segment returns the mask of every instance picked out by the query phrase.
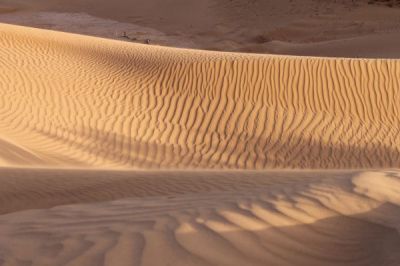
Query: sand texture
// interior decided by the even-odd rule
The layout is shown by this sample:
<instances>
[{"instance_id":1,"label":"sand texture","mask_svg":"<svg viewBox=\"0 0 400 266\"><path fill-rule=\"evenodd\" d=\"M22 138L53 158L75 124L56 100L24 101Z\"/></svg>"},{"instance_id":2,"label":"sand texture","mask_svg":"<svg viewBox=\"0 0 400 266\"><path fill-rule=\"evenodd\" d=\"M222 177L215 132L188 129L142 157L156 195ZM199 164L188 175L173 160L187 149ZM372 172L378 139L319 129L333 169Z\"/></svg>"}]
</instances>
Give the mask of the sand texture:
<instances>
[{"instance_id":1,"label":"sand texture","mask_svg":"<svg viewBox=\"0 0 400 266\"><path fill-rule=\"evenodd\" d=\"M397 169L400 165L400 59L356 59L229 53L160 47L39 29L0 24L0 266L99 266L152 265L279 266L400 266L400 173Z\"/></svg>"},{"instance_id":2,"label":"sand texture","mask_svg":"<svg viewBox=\"0 0 400 266\"><path fill-rule=\"evenodd\" d=\"M160 168L233 168L237 169L292 168L330 168L395 167L400 163L399 113L400 91L400 60L329 59L207 52L147 46L48 31L0 25L0 59L3 66L0 76L1 93L0 98L0 159L4 165L82 166Z\"/></svg>"},{"instance_id":3,"label":"sand texture","mask_svg":"<svg viewBox=\"0 0 400 266\"><path fill-rule=\"evenodd\" d=\"M400 261L400 208L400 173L396 171L364 172L334 171L210 172L133 172L26 170L1 170L1 180L19 212L0 215L0 264L5 265L113 265L233 265L301 265L396 266ZM55 199L60 199L64 205L42 210L23 210L23 208L48 208L50 204L56 204ZM17 179L19 196L15 196L16 189L11 183L11 176ZM131 198L118 199L118 193L122 193L131 192ZM115 196L115 201L103 201L110 199L110 195ZM9 206L1 205L0 210L4 211ZM59 179L57 188L51 183ZM123 190L119 184L122 180L125 185ZM82 187L76 187L77 182L81 182Z\"/></svg>"}]
</instances>

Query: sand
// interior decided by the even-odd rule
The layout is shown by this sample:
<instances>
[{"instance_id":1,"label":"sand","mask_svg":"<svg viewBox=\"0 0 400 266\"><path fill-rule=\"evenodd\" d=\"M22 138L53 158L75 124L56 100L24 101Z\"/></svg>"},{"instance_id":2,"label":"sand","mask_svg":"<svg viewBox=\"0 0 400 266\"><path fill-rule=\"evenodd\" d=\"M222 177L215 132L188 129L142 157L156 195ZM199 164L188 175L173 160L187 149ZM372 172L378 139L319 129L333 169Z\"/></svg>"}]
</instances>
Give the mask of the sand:
<instances>
[{"instance_id":1,"label":"sand","mask_svg":"<svg viewBox=\"0 0 400 266\"><path fill-rule=\"evenodd\" d=\"M0 262L5 265L236 265L398 265L400 260L400 237L398 233L400 226L400 173L396 171L188 171L113 171L8 169L1 171L0 224Z\"/></svg>"},{"instance_id":2,"label":"sand","mask_svg":"<svg viewBox=\"0 0 400 266\"><path fill-rule=\"evenodd\" d=\"M1 97L0 121L1 143L0 158L2 165L126 167L147 168L257 169L276 168L383 168L400 166L399 116L400 84L400 60L338 59L223 53L156 47L7 25L0 25L0 57L5 67L0 74Z\"/></svg>"},{"instance_id":3,"label":"sand","mask_svg":"<svg viewBox=\"0 0 400 266\"><path fill-rule=\"evenodd\" d=\"M123 265L352 265L400 265L400 171L400 120L400 59L339 58L236 53L169 48L6 24L0 24L0 265L72 266ZM323 49L343 45L345 51L366 39L379 43L374 32L372 35L351 37L356 41L322 41ZM82 14L77 17L79 21L91 21L92 26L105 21ZM41 13L67 21L71 13ZM396 33L378 33L395 42ZM56 12L34 6L39 12ZM388 58L397 53L395 48L387 53ZM286 43L297 54L300 50ZM301 44L310 49L314 44ZM366 47L367 53L377 52ZM104 32L112 32L106 26Z\"/></svg>"},{"instance_id":4,"label":"sand","mask_svg":"<svg viewBox=\"0 0 400 266\"><path fill-rule=\"evenodd\" d=\"M400 58L400 2L393 0L384 1L372 0L324 0L320 1L310 0L204 0L200 1L194 0L116 0L112 1L104 0L21 0L17 1L7 0L0 0L0 7L6 5L15 9L11 12L0 14L0 22L99 36L133 42L143 43L149 38L153 44L175 47L228 51L339 57ZM130 39L124 38L124 32Z\"/></svg>"}]
</instances>

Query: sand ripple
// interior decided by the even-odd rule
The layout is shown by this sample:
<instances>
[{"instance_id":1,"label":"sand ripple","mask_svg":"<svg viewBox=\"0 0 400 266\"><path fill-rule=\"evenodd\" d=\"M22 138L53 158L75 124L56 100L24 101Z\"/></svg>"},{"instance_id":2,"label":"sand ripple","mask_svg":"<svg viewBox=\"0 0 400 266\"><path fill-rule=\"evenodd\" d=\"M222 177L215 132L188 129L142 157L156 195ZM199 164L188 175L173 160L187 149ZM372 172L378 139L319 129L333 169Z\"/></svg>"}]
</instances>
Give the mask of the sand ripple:
<instances>
[{"instance_id":1,"label":"sand ripple","mask_svg":"<svg viewBox=\"0 0 400 266\"><path fill-rule=\"evenodd\" d=\"M3 165L47 165L159 168L225 168L258 169L287 167L294 168L329 168L396 167L400 165L399 111L400 91L400 60L331 59L321 58L252 55L185 50L133 44L63 33L4 25L0 25L0 109L0 135L24 151L22 160L0 152Z\"/></svg>"},{"instance_id":2,"label":"sand ripple","mask_svg":"<svg viewBox=\"0 0 400 266\"><path fill-rule=\"evenodd\" d=\"M164 191L158 195L137 197L97 203L60 206L42 210L27 210L0 216L0 264L5 265L193 265L385 265L398 265L400 258L400 237L398 231L400 227L400 200L399 196L400 173L395 171L377 172L342 172L234 172L228 173L208 172L203 179L190 172L180 172L181 180L172 177L173 172L159 172L158 178ZM152 181L157 175L146 172L141 174L151 189L157 188ZM236 179L237 187L224 186L225 182L233 184L226 176ZM94 187L88 195L92 196L103 189ZM37 192L36 199L43 202L43 193ZM129 173L131 179L139 178L133 173ZM206 193L204 188L209 186L214 187ZM163 185L163 178L172 182ZM46 186L42 186L42 192L47 191ZM113 193L112 184L108 192ZM188 184L185 190L184 179ZM174 192L179 188L182 193ZM27 179L31 174L25 173Z\"/></svg>"},{"instance_id":3,"label":"sand ripple","mask_svg":"<svg viewBox=\"0 0 400 266\"><path fill-rule=\"evenodd\" d=\"M368 171L330 170L264 170L268 168L356 168L400 166L400 60L335 59L222 53L157 47L0 24L0 167L0 266L183 265L292 265L301 266L324 265L371 266L400 264L400 173L395 170ZM112 167L130 168L116 171Z\"/></svg>"}]
</instances>

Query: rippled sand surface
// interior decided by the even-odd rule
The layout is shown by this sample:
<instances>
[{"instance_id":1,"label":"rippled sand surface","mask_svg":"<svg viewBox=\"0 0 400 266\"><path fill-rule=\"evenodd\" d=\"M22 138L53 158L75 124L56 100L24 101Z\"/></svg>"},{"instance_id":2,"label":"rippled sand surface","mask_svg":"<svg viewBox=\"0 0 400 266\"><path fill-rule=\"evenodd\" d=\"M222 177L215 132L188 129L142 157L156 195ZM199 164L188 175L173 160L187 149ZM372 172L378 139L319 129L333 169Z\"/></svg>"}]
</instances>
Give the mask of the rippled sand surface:
<instances>
[{"instance_id":1,"label":"rippled sand surface","mask_svg":"<svg viewBox=\"0 0 400 266\"><path fill-rule=\"evenodd\" d=\"M198 51L150 46L57 32L0 24L0 187L0 265L262 265L400 265L400 173L394 169L400 166L399 110L400 94L400 60L297 57Z\"/></svg>"},{"instance_id":2,"label":"rippled sand surface","mask_svg":"<svg viewBox=\"0 0 400 266\"><path fill-rule=\"evenodd\" d=\"M0 74L1 93L0 98L0 157L3 165L92 166L110 167L171 168L263 169L268 168L330 168L395 167L400 165L400 128L400 60L337 59L240 54L184 50L140 45L56 32L1 25L0 32L0 57L4 66Z\"/></svg>"},{"instance_id":3,"label":"rippled sand surface","mask_svg":"<svg viewBox=\"0 0 400 266\"><path fill-rule=\"evenodd\" d=\"M133 172L127 171L37 170L10 169L1 171L0 208L0 262L5 265L305 265L399 265L400 238L398 232L400 228L400 173L396 171L182 171L155 171Z\"/></svg>"}]
</instances>

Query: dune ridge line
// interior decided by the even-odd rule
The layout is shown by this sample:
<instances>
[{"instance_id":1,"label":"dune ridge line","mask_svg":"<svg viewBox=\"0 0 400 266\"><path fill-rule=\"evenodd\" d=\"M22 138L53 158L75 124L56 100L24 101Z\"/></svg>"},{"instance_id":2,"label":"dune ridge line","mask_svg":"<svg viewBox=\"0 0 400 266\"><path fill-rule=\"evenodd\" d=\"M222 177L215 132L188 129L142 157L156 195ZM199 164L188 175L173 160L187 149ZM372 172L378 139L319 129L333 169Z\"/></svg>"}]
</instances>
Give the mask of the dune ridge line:
<instances>
[{"instance_id":1,"label":"dune ridge line","mask_svg":"<svg viewBox=\"0 0 400 266\"><path fill-rule=\"evenodd\" d=\"M336 59L209 52L140 45L77 35L2 24L0 28L0 59L3 66L0 73L0 121L1 143L0 159L3 166L17 165L90 166L156 168L264 169L269 168L336 168L395 167L400 165L399 113L400 91L400 60L372 59Z\"/></svg>"}]
</instances>

